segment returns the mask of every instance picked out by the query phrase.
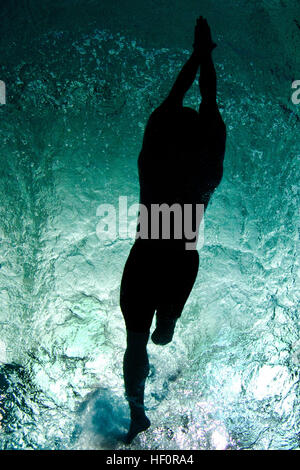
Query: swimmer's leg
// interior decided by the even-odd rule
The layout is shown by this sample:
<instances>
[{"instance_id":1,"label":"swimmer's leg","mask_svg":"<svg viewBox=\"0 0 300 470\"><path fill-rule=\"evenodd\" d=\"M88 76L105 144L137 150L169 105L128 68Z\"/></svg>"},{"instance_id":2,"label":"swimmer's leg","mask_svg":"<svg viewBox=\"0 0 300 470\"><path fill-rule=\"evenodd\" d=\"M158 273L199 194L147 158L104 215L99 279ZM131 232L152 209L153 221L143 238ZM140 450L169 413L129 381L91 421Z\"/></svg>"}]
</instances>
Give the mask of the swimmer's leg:
<instances>
[{"instance_id":1,"label":"swimmer's leg","mask_svg":"<svg viewBox=\"0 0 300 470\"><path fill-rule=\"evenodd\" d=\"M123 368L125 388L125 395L129 403L131 419L130 428L126 437L126 443L130 443L138 433L147 429L151 424L145 413L144 402L144 394L145 382L149 372L149 362L146 348L149 336L149 332L135 332L127 329L127 348L124 355Z\"/></svg>"},{"instance_id":2,"label":"swimmer's leg","mask_svg":"<svg viewBox=\"0 0 300 470\"><path fill-rule=\"evenodd\" d=\"M197 275L199 264L199 255L197 250L192 250L177 254L175 261L175 265L170 262L169 273L166 277L167 281L162 287L162 293L157 304L156 321L156 328L151 336L152 341L158 345L166 345L172 341L177 320L180 317L194 284Z\"/></svg>"}]
</instances>

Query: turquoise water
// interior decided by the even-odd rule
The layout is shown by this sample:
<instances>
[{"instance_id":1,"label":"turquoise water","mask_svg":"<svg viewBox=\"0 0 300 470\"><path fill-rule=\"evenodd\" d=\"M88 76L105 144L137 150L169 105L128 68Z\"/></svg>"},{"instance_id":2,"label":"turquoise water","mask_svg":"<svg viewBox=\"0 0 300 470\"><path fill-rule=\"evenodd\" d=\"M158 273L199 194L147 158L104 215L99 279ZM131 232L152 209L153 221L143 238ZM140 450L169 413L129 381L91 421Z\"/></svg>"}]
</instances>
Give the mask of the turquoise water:
<instances>
[{"instance_id":1,"label":"turquoise water","mask_svg":"<svg viewBox=\"0 0 300 470\"><path fill-rule=\"evenodd\" d=\"M299 449L299 391L298 242L299 132L300 107L291 102L293 80L299 79L299 3L295 1L218 1L218 8L210 1L172 2L149 0L142 2L50 1L2 1L0 9L2 27L0 79L6 82L7 104L0 107L0 203L0 444L3 449L123 449L119 437L128 427L129 415L123 389L122 362L125 346L125 330L118 302L121 274L133 240L127 237L107 243L97 237L97 209L102 202L118 206L119 195L127 196L129 205L138 202L137 160L148 115L162 101L191 49L194 20L199 13L209 18L218 46L214 54L218 80L218 100L228 133L223 180L212 198L205 219L205 242L200 252L200 266L197 280L171 344L162 348L148 343L151 372L146 385L146 402L152 427L133 441L130 449ZM184 101L187 106L198 108L199 98L196 82Z\"/></svg>"}]
</instances>

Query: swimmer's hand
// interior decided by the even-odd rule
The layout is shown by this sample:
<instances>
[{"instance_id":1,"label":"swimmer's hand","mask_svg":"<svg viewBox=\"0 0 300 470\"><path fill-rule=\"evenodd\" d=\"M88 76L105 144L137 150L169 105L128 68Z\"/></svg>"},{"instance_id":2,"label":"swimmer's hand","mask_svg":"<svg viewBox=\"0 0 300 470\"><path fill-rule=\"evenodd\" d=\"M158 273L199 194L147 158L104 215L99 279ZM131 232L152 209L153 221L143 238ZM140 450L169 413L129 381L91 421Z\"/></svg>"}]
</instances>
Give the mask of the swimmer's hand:
<instances>
[{"instance_id":1,"label":"swimmer's hand","mask_svg":"<svg viewBox=\"0 0 300 470\"><path fill-rule=\"evenodd\" d=\"M200 59L210 54L215 47L217 47L216 43L213 42L209 25L208 26L207 20L200 16L197 20L195 28L194 36L194 40L193 47L194 51Z\"/></svg>"}]
</instances>

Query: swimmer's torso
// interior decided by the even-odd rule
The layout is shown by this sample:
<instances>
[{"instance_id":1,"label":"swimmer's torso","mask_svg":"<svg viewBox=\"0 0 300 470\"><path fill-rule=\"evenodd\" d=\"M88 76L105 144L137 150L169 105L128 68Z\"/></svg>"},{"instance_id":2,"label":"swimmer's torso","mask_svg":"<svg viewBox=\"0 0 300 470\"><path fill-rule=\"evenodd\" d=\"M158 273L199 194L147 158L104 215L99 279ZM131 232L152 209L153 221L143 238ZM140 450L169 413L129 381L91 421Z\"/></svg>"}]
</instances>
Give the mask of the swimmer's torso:
<instances>
[{"instance_id":1,"label":"swimmer's torso","mask_svg":"<svg viewBox=\"0 0 300 470\"><path fill-rule=\"evenodd\" d=\"M153 112L148 121L145 131L142 148L138 160L138 164L140 187L140 203L149 208L154 204L166 204L170 205L178 203L183 207L184 204L204 204L205 210L213 192L220 182L223 174L223 163L225 147L225 126L222 120L219 124L217 131L209 129L204 116L189 108L170 109L161 107Z\"/></svg>"}]
</instances>

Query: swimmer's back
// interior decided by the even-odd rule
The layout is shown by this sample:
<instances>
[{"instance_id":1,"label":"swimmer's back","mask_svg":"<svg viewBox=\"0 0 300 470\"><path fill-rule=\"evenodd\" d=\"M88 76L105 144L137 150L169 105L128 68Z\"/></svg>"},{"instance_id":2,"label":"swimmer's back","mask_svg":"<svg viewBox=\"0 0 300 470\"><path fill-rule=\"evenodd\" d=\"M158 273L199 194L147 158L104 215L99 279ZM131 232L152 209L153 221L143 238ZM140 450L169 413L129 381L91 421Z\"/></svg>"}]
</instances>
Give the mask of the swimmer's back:
<instances>
[{"instance_id":1,"label":"swimmer's back","mask_svg":"<svg viewBox=\"0 0 300 470\"><path fill-rule=\"evenodd\" d=\"M182 203L204 203L206 208L211 195L222 179L226 136L226 128L216 104L201 103L199 113L191 108L181 107L174 107L163 104L152 113L148 121L145 131L142 148L139 157L138 162L141 192L140 197L140 202L146 205L165 202L171 204L177 202Z\"/></svg>"}]
</instances>

